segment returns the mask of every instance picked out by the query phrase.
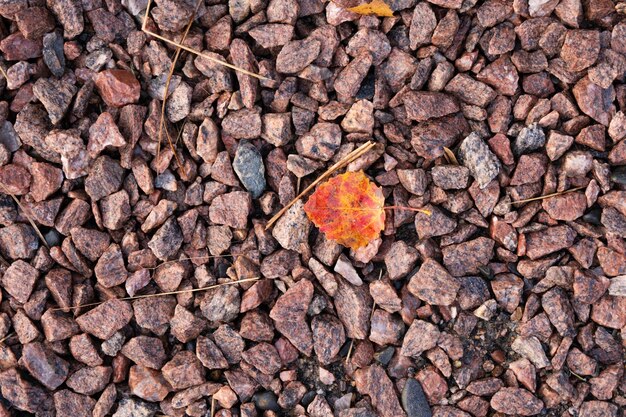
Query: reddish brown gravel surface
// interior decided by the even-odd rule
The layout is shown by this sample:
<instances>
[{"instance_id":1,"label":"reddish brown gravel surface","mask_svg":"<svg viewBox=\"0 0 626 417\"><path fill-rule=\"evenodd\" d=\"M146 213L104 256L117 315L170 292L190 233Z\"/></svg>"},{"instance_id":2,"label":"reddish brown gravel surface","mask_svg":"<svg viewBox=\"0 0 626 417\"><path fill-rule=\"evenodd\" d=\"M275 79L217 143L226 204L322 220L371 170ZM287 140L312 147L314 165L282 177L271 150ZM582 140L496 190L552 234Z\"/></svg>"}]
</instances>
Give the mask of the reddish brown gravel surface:
<instances>
[{"instance_id":1,"label":"reddish brown gravel surface","mask_svg":"<svg viewBox=\"0 0 626 417\"><path fill-rule=\"evenodd\" d=\"M623 417L626 406L626 20L626 4L611 0L387 0L394 17L361 16L347 10L364 0L199 0L154 0L144 29L163 38L180 41L190 23L184 44L203 55L182 51L172 71L162 124L160 110L177 48L141 30L148 0L0 0L0 141L0 416L231 417L484 417L488 416ZM382 236L357 251L327 240L306 217L301 199L266 230L269 219L331 166L369 140L375 146L344 169L363 172L383 189L387 205L427 209L431 214L390 208ZM259 79L214 62L221 60L264 77Z\"/></svg>"}]
</instances>

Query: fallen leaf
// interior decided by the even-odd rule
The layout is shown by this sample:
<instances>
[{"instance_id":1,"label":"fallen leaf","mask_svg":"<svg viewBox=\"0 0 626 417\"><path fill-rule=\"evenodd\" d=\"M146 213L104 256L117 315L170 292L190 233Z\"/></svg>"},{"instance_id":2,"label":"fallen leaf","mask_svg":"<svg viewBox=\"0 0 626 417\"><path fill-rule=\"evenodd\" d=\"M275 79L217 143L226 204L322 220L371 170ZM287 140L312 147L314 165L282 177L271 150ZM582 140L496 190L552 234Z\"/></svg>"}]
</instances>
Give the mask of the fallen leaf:
<instances>
[{"instance_id":1,"label":"fallen leaf","mask_svg":"<svg viewBox=\"0 0 626 417\"><path fill-rule=\"evenodd\" d=\"M369 3L364 4L346 9L352 12L363 15L369 15L373 14L382 17L393 17L393 12L388 4L387 4L382 0L374 0Z\"/></svg>"},{"instance_id":2,"label":"fallen leaf","mask_svg":"<svg viewBox=\"0 0 626 417\"><path fill-rule=\"evenodd\" d=\"M446 147L443 147L443 150L449 163L453 165L459 165L459 163L455 155L452 150Z\"/></svg>"},{"instance_id":3,"label":"fallen leaf","mask_svg":"<svg viewBox=\"0 0 626 417\"><path fill-rule=\"evenodd\" d=\"M365 246L370 242L378 237L385 224L384 196L381 188L369 180L362 171L357 172L347 172L337 176L320 185L304 206L304 210L313 223L329 238L345 246L355 249Z\"/></svg>"}]
</instances>

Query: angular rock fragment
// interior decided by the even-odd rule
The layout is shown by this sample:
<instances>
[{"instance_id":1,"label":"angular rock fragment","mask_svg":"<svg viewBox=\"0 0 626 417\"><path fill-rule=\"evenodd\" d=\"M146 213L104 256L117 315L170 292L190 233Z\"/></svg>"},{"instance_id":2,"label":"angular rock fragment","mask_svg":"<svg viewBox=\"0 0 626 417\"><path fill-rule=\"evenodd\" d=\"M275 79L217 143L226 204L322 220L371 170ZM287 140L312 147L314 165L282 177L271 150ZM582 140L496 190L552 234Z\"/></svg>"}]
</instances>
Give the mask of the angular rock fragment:
<instances>
[{"instance_id":1,"label":"angular rock fragment","mask_svg":"<svg viewBox=\"0 0 626 417\"><path fill-rule=\"evenodd\" d=\"M543 402L525 389L519 388L508 388L506 387L499 390L492 398L490 402L491 407L497 411L508 414L513 413L524 416L530 416L535 415L541 412L544 406Z\"/></svg>"},{"instance_id":2,"label":"angular rock fragment","mask_svg":"<svg viewBox=\"0 0 626 417\"><path fill-rule=\"evenodd\" d=\"M28 300L34 288L35 283L39 275L39 272L29 264L21 260L17 260L8 267L2 278L2 284L4 289L8 293L20 303L26 303Z\"/></svg>"},{"instance_id":3,"label":"angular rock fragment","mask_svg":"<svg viewBox=\"0 0 626 417\"><path fill-rule=\"evenodd\" d=\"M132 310L128 302L117 300L109 300L77 318L76 321L82 330L99 338L99 339L106 340L110 338L130 321L132 317Z\"/></svg>"},{"instance_id":4,"label":"angular rock fragment","mask_svg":"<svg viewBox=\"0 0 626 417\"><path fill-rule=\"evenodd\" d=\"M66 379L69 371L69 363L55 354L54 352L47 348L42 343L34 342L25 345L22 351L22 356L19 363L26 368L32 376L49 389L53 390L60 386Z\"/></svg>"},{"instance_id":5,"label":"angular rock fragment","mask_svg":"<svg viewBox=\"0 0 626 417\"><path fill-rule=\"evenodd\" d=\"M480 188L484 188L498 175L500 168L500 164L498 159L491 151L488 146L476 133L472 133L464 139L459 148L459 158L461 163L470 170L470 172L479 184Z\"/></svg>"},{"instance_id":6,"label":"angular rock fragment","mask_svg":"<svg viewBox=\"0 0 626 417\"><path fill-rule=\"evenodd\" d=\"M313 296L313 286L310 281L303 279L291 288L279 298L270 312L270 316L274 321L277 330L286 337L299 350L306 355L310 355L313 348L313 341L311 331L305 319L307 308Z\"/></svg>"},{"instance_id":7,"label":"angular rock fragment","mask_svg":"<svg viewBox=\"0 0 626 417\"><path fill-rule=\"evenodd\" d=\"M174 218L170 218L158 230L148 244L148 245L156 257L162 260L168 260L176 255L183 241L182 231Z\"/></svg>"},{"instance_id":8,"label":"angular rock fragment","mask_svg":"<svg viewBox=\"0 0 626 417\"><path fill-rule=\"evenodd\" d=\"M233 161L233 168L239 179L246 189L250 192L253 199L257 198L262 194L266 187L265 174L265 167L260 153L257 148L248 142L243 141L238 144L236 155Z\"/></svg>"},{"instance_id":9,"label":"angular rock fragment","mask_svg":"<svg viewBox=\"0 0 626 417\"><path fill-rule=\"evenodd\" d=\"M317 39L304 39L291 41L284 45L276 59L276 71L283 73L296 73L301 71L305 68L317 58L320 52L321 44Z\"/></svg>"},{"instance_id":10,"label":"angular rock fragment","mask_svg":"<svg viewBox=\"0 0 626 417\"><path fill-rule=\"evenodd\" d=\"M441 266L438 262L432 259L427 259L421 266L419 271L411 277L408 286L409 291L417 297L426 302L433 305L449 305L453 303L461 286L456 278L450 275L446 269Z\"/></svg>"},{"instance_id":11,"label":"angular rock fragment","mask_svg":"<svg viewBox=\"0 0 626 417\"><path fill-rule=\"evenodd\" d=\"M288 210L283 215L276 223L272 231L272 235L284 249L300 252L304 249L301 247L307 243L309 232L311 227L311 223L303 209L304 204L300 199Z\"/></svg>"},{"instance_id":12,"label":"angular rock fragment","mask_svg":"<svg viewBox=\"0 0 626 417\"><path fill-rule=\"evenodd\" d=\"M141 86L137 80L130 71L117 69L108 69L98 73L94 78L96 88L107 105L114 107L121 107L125 105L137 102L139 98Z\"/></svg>"},{"instance_id":13,"label":"angular rock fragment","mask_svg":"<svg viewBox=\"0 0 626 417\"><path fill-rule=\"evenodd\" d=\"M435 347L440 335L440 331L433 324L420 320L415 320L411 325L404 337L401 353L404 356L409 356L417 359L423 352Z\"/></svg>"},{"instance_id":14,"label":"angular rock fragment","mask_svg":"<svg viewBox=\"0 0 626 417\"><path fill-rule=\"evenodd\" d=\"M383 368L379 365L375 364L363 370L359 370L355 376L357 383L357 390L364 395L368 395L372 400L372 404L380 416L385 417L406 417L405 413L402 409L392 382Z\"/></svg>"},{"instance_id":15,"label":"angular rock fragment","mask_svg":"<svg viewBox=\"0 0 626 417\"><path fill-rule=\"evenodd\" d=\"M494 241L484 237L479 238L463 243L446 247L442 250L443 254L443 262L449 272L454 276L461 276L471 274L475 274L479 272L479 267L487 265L493 255Z\"/></svg>"},{"instance_id":16,"label":"angular rock fragment","mask_svg":"<svg viewBox=\"0 0 626 417\"><path fill-rule=\"evenodd\" d=\"M435 14L430 6L426 3L419 3L414 9L409 32L410 49L415 49L424 44L430 43L433 31L435 30L437 23Z\"/></svg>"},{"instance_id":17,"label":"angular rock fragment","mask_svg":"<svg viewBox=\"0 0 626 417\"><path fill-rule=\"evenodd\" d=\"M460 109L456 101L450 96L444 93L430 92L411 91L403 96L403 100L409 119L422 122L432 118L439 118L459 111Z\"/></svg>"},{"instance_id":18,"label":"angular rock fragment","mask_svg":"<svg viewBox=\"0 0 626 417\"><path fill-rule=\"evenodd\" d=\"M576 232L568 226L564 225L561 225L534 232L529 233L525 235L526 251L526 255L533 260L537 259L549 254L568 247L572 245L576 236Z\"/></svg>"},{"instance_id":19,"label":"angular rock fragment","mask_svg":"<svg viewBox=\"0 0 626 417\"><path fill-rule=\"evenodd\" d=\"M33 93L45 107L48 113L50 120L54 125L58 124L65 115L70 105L72 99L78 90L74 85L55 80L41 78L33 85Z\"/></svg>"},{"instance_id":20,"label":"angular rock fragment","mask_svg":"<svg viewBox=\"0 0 626 417\"><path fill-rule=\"evenodd\" d=\"M327 315L320 315L313 318L311 325L312 330L315 354L319 359L322 364L329 364L336 360L338 354L345 341L345 332L342 323L335 317Z\"/></svg>"}]
</instances>

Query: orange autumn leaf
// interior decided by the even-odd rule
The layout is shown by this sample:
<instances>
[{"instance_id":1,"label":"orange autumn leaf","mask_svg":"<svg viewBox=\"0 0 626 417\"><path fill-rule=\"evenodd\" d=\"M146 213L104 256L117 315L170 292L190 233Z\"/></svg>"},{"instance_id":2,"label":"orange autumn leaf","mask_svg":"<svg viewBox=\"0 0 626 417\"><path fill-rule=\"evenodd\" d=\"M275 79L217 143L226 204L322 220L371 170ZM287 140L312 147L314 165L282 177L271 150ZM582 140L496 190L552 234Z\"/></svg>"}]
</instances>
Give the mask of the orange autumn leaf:
<instances>
[{"instance_id":1,"label":"orange autumn leaf","mask_svg":"<svg viewBox=\"0 0 626 417\"><path fill-rule=\"evenodd\" d=\"M362 171L357 172L347 172L337 176L320 185L304 206L304 210L313 223L329 238L345 246L355 249L365 246L370 242L378 237L385 224L384 197L381 188L369 180Z\"/></svg>"},{"instance_id":2,"label":"orange autumn leaf","mask_svg":"<svg viewBox=\"0 0 626 417\"><path fill-rule=\"evenodd\" d=\"M374 0L369 3L364 4L346 9L352 12L363 15L369 15L373 14L382 17L393 17L393 12L388 4L387 4L382 0Z\"/></svg>"}]
</instances>

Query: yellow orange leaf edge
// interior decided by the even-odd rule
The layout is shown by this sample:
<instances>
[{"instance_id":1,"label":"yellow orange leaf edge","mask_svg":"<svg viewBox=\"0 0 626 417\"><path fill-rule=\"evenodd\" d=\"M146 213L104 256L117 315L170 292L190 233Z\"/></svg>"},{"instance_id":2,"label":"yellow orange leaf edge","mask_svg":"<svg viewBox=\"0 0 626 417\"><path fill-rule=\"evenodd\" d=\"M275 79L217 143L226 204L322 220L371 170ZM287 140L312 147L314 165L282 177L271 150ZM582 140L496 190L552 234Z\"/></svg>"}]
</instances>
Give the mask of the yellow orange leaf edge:
<instances>
[{"instance_id":1,"label":"yellow orange leaf edge","mask_svg":"<svg viewBox=\"0 0 626 417\"><path fill-rule=\"evenodd\" d=\"M353 7L346 9L352 12L362 15L376 15L382 17L393 17L393 12L388 4L387 4L382 0L374 0L369 3L363 4Z\"/></svg>"},{"instance_id":2,"label":"yellow orange leaf edge","mask_svg":"<svg viewBox=\"0 0 626 417\"><path fill-rule=\"evenodd\" d=\"M385 225L384 197L381 188L367 178L361 170L357 172L347 172L337 176L320 185L310 197L304 207L305 212L311 220L328 238L353 249L357 249L366 245L379 236Z\"/></svg>"}]
</instances>

